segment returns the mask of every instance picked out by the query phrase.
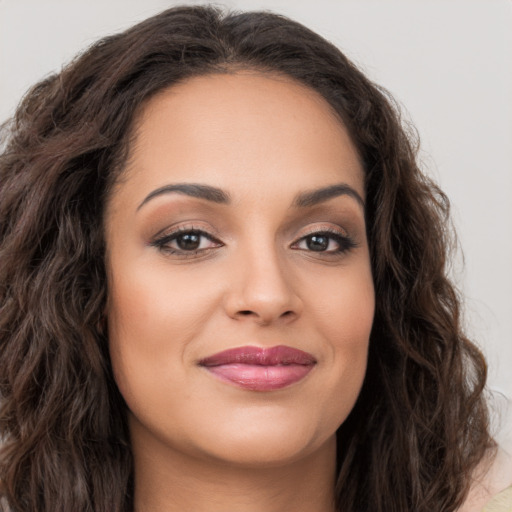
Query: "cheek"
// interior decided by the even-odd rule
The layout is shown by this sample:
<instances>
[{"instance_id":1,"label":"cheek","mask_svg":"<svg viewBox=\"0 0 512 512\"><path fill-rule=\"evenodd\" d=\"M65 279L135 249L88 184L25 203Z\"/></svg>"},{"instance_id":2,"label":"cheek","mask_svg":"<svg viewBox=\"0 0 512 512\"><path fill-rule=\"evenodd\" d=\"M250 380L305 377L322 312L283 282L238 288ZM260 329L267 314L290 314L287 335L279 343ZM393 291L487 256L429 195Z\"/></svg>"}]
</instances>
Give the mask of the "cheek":
<instances>
[{"instance_id":1,"label":"cheek","mask_svg":"<svg viewBox=\"0 0 512 512\"><path fill-rule=\"evenodd\" d=\"M189 359L188 354L191 343L206 324L215 300L215 292L210 286L198 294L197 283L188 276L174 272L172 276L165 268L156 268L150 265L139 265L135 268L117 267L109 281L110 296L107 313L109 329L109 348L115 378L119 388L127 403L132 403L142 396L147 398L149 404L152 398L156 399L154 382L157 382L160 389L171 389L185 381L187 368L184 362Z\"/></svg>"},{"instance_id":2,"label":"cheek","mask_svg":"<svg viewBox=\"0 0 512 512\"><path fill-rule=\"evenodd\" d=\"M347 351L364 353L367 348L375 310L375 295L370 265L363 260L360 264L333 274L320 281L308 291L309 307L315 311L317 324L325 337L330 343L332 350L340 355Z\"/></svg>"},{"instance_id":3,"label":"cheek","mask_svg":"<svg viewBox=\"0 0 512 512\"><path fill-rule=\"evenodd\" d=\"M111 340L120 339L132 340L140 346L141 350L147 349L153 351L162 346L162 351L165 347L184 348L187 340L191 339L216 305L216 290L199 272L192 276L186 272L169 272L166 264L142 263L131 268L120 269L111 277L108 318L111 329Z\"/></svg>"},{"instance_id":4,"label":"cheek","mask_svg":"<svg viewBox=\"0 0 512 512\"><path fill-rule=\"evenodd\" d=\"M326 355L326 363L331 369L328 380L325 384L323 410L328 411L330 424L337 428L344 421L352 409L360 392L366 372L370 333L372 329L375 305L374 287L369 266L358 272L348 273L338 280L334 279L329 284L328 292L321 297L317 294L315 302L317 309L317 326L327 346Z\"/></svg>"}]
</instances>

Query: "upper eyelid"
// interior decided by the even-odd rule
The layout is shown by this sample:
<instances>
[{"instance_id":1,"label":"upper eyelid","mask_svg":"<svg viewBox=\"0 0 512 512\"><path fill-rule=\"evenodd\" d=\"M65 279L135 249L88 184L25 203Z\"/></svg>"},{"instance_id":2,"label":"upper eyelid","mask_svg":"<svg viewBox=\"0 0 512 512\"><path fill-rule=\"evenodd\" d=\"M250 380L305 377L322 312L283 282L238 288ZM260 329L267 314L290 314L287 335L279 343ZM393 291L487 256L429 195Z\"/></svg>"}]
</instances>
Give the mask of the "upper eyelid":
<instances>
[{"instance_id":1,"label":"upper eyelid","mask_svg":"<svg viewBox=\"0 0 512 512\"><path fill-rule=\"evenodd\" d=\"M296 236L291 244L292 245L296 244L303 239L316 234L326 234L332 237L336 236L345 239L353 240L353 236L345 229L338 225L334 226L327 226L323 225L308 229L304 232L299 235L301 236Z\"/></svg>"},{"instance_id":2,"label":"upper eyelid","mask_svg":"<svg viewBox=\"0 0 512 512\"><path fill-rule=\"evenodd\" d=\"M305 234L298 238L293 242L291 243L291 247L292 247L310 236L317 234L324 235L333 239L338 243L348 243L353 246L358 246L357 242L350 236L348 234L344 234L336 230L322 229L324 230L316 230L309 233Z\"/></svg>"},{"instance_id":3,"label":"upper eyelid","mask_svg":"<svg viewBox=\"0 0 512 512\"><path fill-rule=\"evenodd\" d=\"M152 240L157 240L163 238L167 238L185 232L192 232L190 231L198 232L208 237L218 239L220 236L217 231L210 226L206 227L200 226L194 222L189 224L180 224L173 226L168 226L160 230L151 237Z\"/></svg>"},{"instance_id":4,"label":"upper eyelid","mask_svg":"<svg viewBox=\"0 0 512 512\"><path fill-rule=\"evenodd\" d=\"M163 253L167 253L178 259L196 259L209 254L213 255L212 251L222 248L226 245L220 237L216 237L207 231L194 227L180 226L164 235L157 238L153 238L149 244ZM335 228L319 227L315 229L311 228L300 236L296 238L286 247L292 251L301 250L306 254L314 254L323 261L327 258L339 258L343 257L350 251L359 246L358 241L348 234L342 234L344 230L340 227ZM209 240L213 245L209 247L198 248L191 250L182 249L171 245L178 237L181 233L194 232L194 231ZM335 250L315 251L307 250L297 246L308 237L316 234L325 234L337 243L339 248Z\"/></svg>"},{"instance_id":5,"label":"upper eyelid","mask_svg":"<svg viewBox=\"0 0 512 512\"><path fill-rule=\"evenodd\" d=\"M173 242L178 238L180 234L194 232L207 239L214 244L216 244L216 247L207 247L200 249L196 249L195 252L198 253L221 247L225 245L221 240L203 229L192 227L179 227L172 231L159 237L155 237L151 245L157 246L162 248L167 245ZM311 229L307 232L296 238L290 243L289 247L292 248L297 245L309 236L320 234L326 235L332 239L337 239L336 243L342 243L341 240L344 240L352 245L357 243L347 234L341 232L341 229L336 229L332 228L321 228ZM175 252L192 253L195 251L188 251L177 248Z\"/></svg>"},{"instance_id":6,"label":"upper eyelid","mask_svg":"<svg viewBox=\"0 0 512 512\"><path fill-rule=\"evenodd\" d=\"M308 236L319 233L336 234L344 237L348 237L349 236L346 230L342 229L343 228L323 227L318 227L320 228L315 228L307 231L307 232L302 234L298 239L301 239Z\"/></svg>"},{"instance_id":7,"label":"upper eyelid","mask_svg":"<svg viewBox=\"0 0 512 512\"><path fill-rule=\"evenodd\" d=\"M203 236L213 242L222 243L219 238L203 229L193 228L178 228L170 232L165 233L165 231L161 232L163 234L155 236L154 241L157 242L163 240L173 240L182 234L192 232L197 233L201 236Z\"/></svg>"},{"instance_id":8,"label":"upper eyelid","mask_svg":"<svg viewBox=\"0 0 512 512\"><path fill-rule=\"evenodd\" d=\"M149 245L164 253L172 254L177 257L184 257L182 258L197 256L201 254L207 254L207 251L224 246L224 243L203 230L195 228L177 228L171 232L153 238L149 243ZM187 251L178 247L172 247L171 245L181 234L193 232L199 233L201 237L208 239L215 246L195 249Z\"/></svg>"},{"instance_id":9,"label":"upper eyelid","mask_svg":"<svg viewBox=\"0 0 512 512\"><path fill-rule=\"evenodd\" d=\"M206 237L217 242L221 242L221 239L232 238L221 235L218 230L213 228L213 226L202 226L194 221L189 224L178 225L174 227L168 226L160 230L151 237L152 242L161 239L168 238L179 235L180 233L193 232L197 232ZM303 238L314 234L321 233L335 234L347 238L351 238L350 232L340 226L336 225L336 227L323 225L309 228L304 232L299 235L296 233L291 243L295 243Z\"/></svg>"}]
</instances>

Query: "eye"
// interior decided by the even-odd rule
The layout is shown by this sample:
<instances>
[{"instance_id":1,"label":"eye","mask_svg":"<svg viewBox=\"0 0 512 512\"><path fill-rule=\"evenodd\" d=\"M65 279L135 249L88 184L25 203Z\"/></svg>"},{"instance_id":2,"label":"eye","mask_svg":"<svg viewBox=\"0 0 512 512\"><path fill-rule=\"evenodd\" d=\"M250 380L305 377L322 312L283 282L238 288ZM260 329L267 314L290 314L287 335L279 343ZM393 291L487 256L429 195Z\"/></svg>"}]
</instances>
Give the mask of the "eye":
<instances>
[{"instance_id":1,"label":"eye","mask_svg":"<svg viewBox=\"0 0 512 512\"><path fill-rule=\"evenodd\" d=\"M311 233L303 237L294 244L291 248L302 250L316 252L320 253L337 254L346 252L355 247L356 243L351 238L336 231L323 230L321 231Z\"/></svg>"},{"instance_id":2,"label":"eye","mask_svg":"<svg viewBox=\"0 0 512 512\"><path fill-rule=\"evenodd\" d=\"M222 246L222 243L217 240L211 235L203 230L185 228L181 228L159 237L150 244L154 246L166 253L187 256L196 254L213 248Z\"/></svg>"}]
</instances>

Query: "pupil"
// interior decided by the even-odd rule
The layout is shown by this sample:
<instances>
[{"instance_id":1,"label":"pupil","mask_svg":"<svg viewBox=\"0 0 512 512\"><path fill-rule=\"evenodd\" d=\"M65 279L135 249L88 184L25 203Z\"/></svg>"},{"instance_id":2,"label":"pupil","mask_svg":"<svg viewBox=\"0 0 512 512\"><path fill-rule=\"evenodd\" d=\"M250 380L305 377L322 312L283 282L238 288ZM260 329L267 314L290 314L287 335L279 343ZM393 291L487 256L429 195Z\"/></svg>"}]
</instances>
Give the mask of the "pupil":
<instances>
[{"instance_id":1,"label":"pupil","mask_svg":"<svg viewBox=\"0 0 512 512\"><path fill-rule=\"evenodd\" d=\"M329 241L329 237L325 236L314 235L307 238L307 244L309 250L316 251L325 251L328 247Z\"/></svg>"},{"instance_id":2,"label":"pupil","mask_svg":"<svg viewBox=\"0 0 512 512\"><path fill-rule=\"evenodd\" d=\"M198 248L200 244L200 235L192 233L189 233L180 235L177 239L177 243L181 250L194 250Z\"/></svg>"}]
</instances>

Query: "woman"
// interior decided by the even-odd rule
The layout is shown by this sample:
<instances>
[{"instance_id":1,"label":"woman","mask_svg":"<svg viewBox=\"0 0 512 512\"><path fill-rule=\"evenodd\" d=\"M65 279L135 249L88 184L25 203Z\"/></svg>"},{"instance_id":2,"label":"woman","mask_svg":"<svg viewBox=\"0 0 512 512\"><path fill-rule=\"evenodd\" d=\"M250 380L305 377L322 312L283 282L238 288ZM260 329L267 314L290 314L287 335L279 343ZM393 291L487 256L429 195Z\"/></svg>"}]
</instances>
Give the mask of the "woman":
<instances>
[{"instance_id":1,"label":"woman","mask_svg":"<svg viewBox=\"0 0 512 512\"><path fill-rule=\"evenodd\" d=\"M60 73L37 85L26 97L10 125L1 162L1 421L0 477L5 510L36 511L250 510L387 511L480 510L493 488L475 484L486 473L494 452L483 394L487 366L480 353L461 331L457 296L446 276L448 199L416 168L414 146L404 133L391 102L334 47L301 25L276 15L260 13L226 15L211 7L173 8L122 33L99 42Z\"/></svg>"}]
</instances>

